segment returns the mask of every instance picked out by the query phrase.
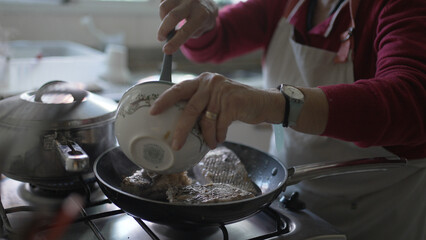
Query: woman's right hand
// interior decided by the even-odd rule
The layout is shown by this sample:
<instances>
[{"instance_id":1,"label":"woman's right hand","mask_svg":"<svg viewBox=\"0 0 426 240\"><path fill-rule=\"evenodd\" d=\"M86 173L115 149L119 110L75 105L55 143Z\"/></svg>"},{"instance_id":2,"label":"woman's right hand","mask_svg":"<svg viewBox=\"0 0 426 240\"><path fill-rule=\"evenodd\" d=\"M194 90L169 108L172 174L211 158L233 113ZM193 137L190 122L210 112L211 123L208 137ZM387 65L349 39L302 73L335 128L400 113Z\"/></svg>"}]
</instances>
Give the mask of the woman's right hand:
<instances>
[{"instance_id":1,"label":"woman's right hand","mask_svg":"<svg viewBox=\"0 0 426 240\"><path fill-rule=\"evenodd\" d=\"M192 129L195 123L199 122L204 139L209 147L212 149L225 140L228 128L233 121L240 121L251 124L255 124L263 122L274 123L279 123L283 120L285 101L283 96L277 89L263 90L251 87L231 80L222 75L213 73L203 73L194 79L180 82L165 91L154 103L150 110L152 115L159 114L180 101L188 101L181 116L177 122L172 141L172 146L174 150L179 150L184 144L189 133Z\"/></svg>"},{"instance_id":2,"label":"woman's right hand","mask_svg":"<svg viewBox=\"0 0 426 240\"><path fill-rule=\"evenodd\" d=\"M200 36L204 33L214 28L216 22L216 18L218 14L218 6L211 0L162 0L160 7L160 16L162 20L158 32L158 40L165 41L169 32L173 30L183 19L185 22L180 29L178 29L174 37L165 44L162 51L167 54L171 54L177 51L182 44L186 42L190 37L195 38Z\"/></svg>"}]
</instances>

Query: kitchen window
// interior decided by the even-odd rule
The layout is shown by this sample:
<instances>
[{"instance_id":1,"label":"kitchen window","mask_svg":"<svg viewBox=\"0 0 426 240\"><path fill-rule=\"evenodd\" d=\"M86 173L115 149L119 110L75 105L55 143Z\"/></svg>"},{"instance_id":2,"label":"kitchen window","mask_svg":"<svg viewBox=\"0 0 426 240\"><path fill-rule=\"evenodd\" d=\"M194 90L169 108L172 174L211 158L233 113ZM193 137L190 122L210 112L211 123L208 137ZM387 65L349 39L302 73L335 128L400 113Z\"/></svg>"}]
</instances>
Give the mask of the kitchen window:
<instances>
[{"instance_id":1,"label":"kitchen window","mask_svg":"<svg viewBox=\"0 0 426 240\"><path fill-rule=\"evenodd\" d=\"M30 13L38 12L49 15L53 14L64 13L69 15L72 14L80 14L82 13L90 15L94 14L101 15L105 15L126 16L131 15L158 16L158 7L161 0L0 0L0 14L4 13L23 12L32 12ZM221 7L230 4L247 0L213 0Z\"/></svg>"},{"instance_id":2,"label":"kitchen window","mask_svg":"<svg viewBox=\"0 0 426 240\"><path fill-rule=\"evenodd\" d=\"M0 4L3 3L7 3L16 5L35 4L54 4L52 5L74 4L95 3L99 4L118 3L139 3L154 2L158 2L155 0L0 0ZM244 0L213 0L220 6L222 6L234 3L236 3L240 1L246 1Z\"/></svg>"},{"instance_id":3,"label":"kitchen window","mask_svg":"<svg viewBox=\"0 0 426 240\"><path fill-rule=\"evenodd\" d=\"M158 27L161 21L159 15L159 8L160 0L0 0L0 30L3 29L13 32L9 40L67 40L76 42L99 49L104 50L105 43L92 34L84 23L88 19L92 19L95 26L108 35L114 35L121 34L125 37L124 44L130 48L160 48L161 44L156 38ZM239 0L216 0L219 5L228 4L234 1L241 1Z\"/></svg>"},{"instance_id":4,"label":"kitchen window","mask_svg":"<svg viewBox=\"0 0 426 240\"><path fill-rule=\"evenodd\" d=\"M108 2L146 2L151 0L82 0L85 1L91 1ZM213 0L220 6L222 6L234 3L240 2L242 0ZM68 0L64 0L62 1L66 1Z\"/></svg>"}]
</instances>

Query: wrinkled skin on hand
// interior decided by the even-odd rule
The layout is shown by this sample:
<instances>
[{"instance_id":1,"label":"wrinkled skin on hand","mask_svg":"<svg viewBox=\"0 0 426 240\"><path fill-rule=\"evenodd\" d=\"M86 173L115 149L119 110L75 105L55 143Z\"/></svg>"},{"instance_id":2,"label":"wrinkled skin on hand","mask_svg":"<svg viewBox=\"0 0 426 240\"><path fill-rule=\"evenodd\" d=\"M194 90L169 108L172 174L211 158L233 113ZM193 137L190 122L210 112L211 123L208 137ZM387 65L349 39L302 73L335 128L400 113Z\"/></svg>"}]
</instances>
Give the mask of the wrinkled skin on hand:
<instances>
[{"instance_id":1,"label":"wrinkled skin on hand","mask_svg":"<svg viewBox=\"0 0 426 240\"><path fill-rule=\"evenodd\" d=\"M158 40L165 41L168 33L172 30L182 21L184 21L184 23L177 31L174 37L165 44L163 48L164 53L171 54L177 51L180 46L190 38L195 38L212 29L215 25L216 18L218 15L218 8L214 2L209 0L162 0L159 10L160 17L162 21L158 30Z\"/></svg>"},{"instance_id":2,"label":"wrinkled skin on hand","mask_svg":"<svg viewBox=\"0 0 426 240\"><path fill-rule=\"evenodd\" d=\"M231 80L221 75L212 73L203 73L194 79L185 81L174 85L160 96L153 105L150 113L154 115L159 114L174 104L179 101L187 101L186 105L176 127L172 142L172 148L176 150L180 149L183 145L188 135L195 123L199 120L204 139L209 147L212 149L225 140L228 128L232 122L238 120L246 123L253 124L264 122L273 122L277 123L282 121L282 112L272 110L273 106L283 106L285 100L277 90L263 90L251 87ZM205 111L209 111L218 115L216 120L210 119L205 116Z\"/></svg>"}]
</instances>

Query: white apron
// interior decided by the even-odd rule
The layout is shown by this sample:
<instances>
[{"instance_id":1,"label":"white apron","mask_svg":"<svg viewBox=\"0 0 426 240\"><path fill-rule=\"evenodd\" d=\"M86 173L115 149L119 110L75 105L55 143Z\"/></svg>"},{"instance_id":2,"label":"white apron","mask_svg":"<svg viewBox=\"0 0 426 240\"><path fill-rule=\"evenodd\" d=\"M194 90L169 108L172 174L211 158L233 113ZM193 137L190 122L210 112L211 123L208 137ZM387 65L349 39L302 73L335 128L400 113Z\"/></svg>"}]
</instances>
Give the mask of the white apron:
<instances>
[{"instance_id":1,"label":"white apron","mask_svg":"<svg viewBox=\"0 0 426 240\"><path fill-rule=\"evenodd\" d=\"M301 200L306 202L307 208L327 220L348 235L348 239L376 240L380 239L411 240L426 240L423 228L426 228L426 169L411 167L405 167L382 172L358 173L336 176L302 182L287 189L286 193L299 191ZM336 53L299 44L293 40L293 27L283 18L278 25L267 52L263 68L263 75L267 88L274 88L283 83L299 86L311 87L341 83L354 83L353 65L350 58L344 63L333 63ZM395 155L380 147L361 148L352 143L326 137L310 135L297 132L289 128L281 130L283 133L281 145L275 148L274 137L272 137L271 152L284 162L287 167L316 162L336 161L374 157L391 157Z\"/></svg>"}]
</instances>

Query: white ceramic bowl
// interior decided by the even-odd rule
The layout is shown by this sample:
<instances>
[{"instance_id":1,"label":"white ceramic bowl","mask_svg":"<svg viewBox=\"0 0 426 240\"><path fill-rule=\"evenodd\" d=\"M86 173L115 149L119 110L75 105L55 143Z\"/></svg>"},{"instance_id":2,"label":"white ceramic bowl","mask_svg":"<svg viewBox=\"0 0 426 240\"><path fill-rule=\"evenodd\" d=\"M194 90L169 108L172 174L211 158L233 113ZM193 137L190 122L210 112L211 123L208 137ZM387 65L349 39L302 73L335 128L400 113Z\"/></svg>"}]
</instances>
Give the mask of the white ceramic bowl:
<instances>
[{"instance_id":1,"label":"white ceramic bowl","mask_svg":"<svg viewBox=\"0 0 426 240\"><path fill-rule=\"evenodd\" d=\"M184 146L178 151L171 150L171 141L177 121L185 105L185 101L176 104L159 115L153 116L149 114L150 107L157 98L167 89L171 87L173 83L162 81L150 81L140 83L133 86L125 92L119 103L116 116L115 127L115 134L121 149L129 159L142 168L162 174L176 173L185 171L200 161L209 149L205 143L197 123L189 135Z\"/></svg>"}]
</instances>

